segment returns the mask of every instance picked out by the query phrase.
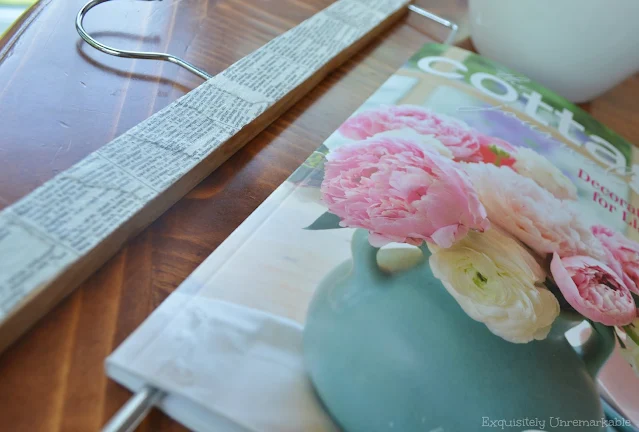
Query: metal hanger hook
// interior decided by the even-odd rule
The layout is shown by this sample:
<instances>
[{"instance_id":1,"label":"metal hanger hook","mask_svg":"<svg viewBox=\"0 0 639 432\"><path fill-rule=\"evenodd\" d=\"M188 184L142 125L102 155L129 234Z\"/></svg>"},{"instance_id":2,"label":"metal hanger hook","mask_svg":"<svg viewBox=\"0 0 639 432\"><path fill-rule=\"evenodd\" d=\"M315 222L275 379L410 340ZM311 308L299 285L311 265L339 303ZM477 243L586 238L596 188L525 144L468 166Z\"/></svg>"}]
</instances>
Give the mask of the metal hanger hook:
<instances>
[{"instance_id":1,"label":"metal hanger hook","mask_svg":"<svg viewBox=\"0 0 639 432\"><path fill-rule=\"evenodd\" d=\"M111 0L91 0L83 6L77 14L75 23L77 31L84 41L94 48L104 53L119 57L167 61L182 67L205 80L212 78L212 75L181 58L172 55L167 53L148 52L118 49L104 44L98 41L88 34L83 25L83 21L88 12L94 7ZM458 28L457 24L451 21L445 19L413 4L409 4L408 9L423 17L434 21L448 28L450 32L443 44L449 45L454 41ZM153 0L143 0L146 1L155 1Z\"/></svg>"},{"instance_id":2,"label":"metal hanger hook","mask_svg":"<svg viewBox=\"0 0 639 432\"><path fill-rule=\"evenodd\" d=\"M451 21L437 15L414 4L408 4L408 10L417 14L427 19L429 19L449 29L450 31L443 43L445 45L450 45L454 43L458 32L459 28L457 24Z\"/></svg>"},{"instance_id":3,"label":"metal hanger hook","mask_svg":"<svg viewBox=\"0 0 639 432\"><path fill-rule=\"evenodd\" d=\"M104 44L98 41L88 34L83 25L83 20L87 13L94 7L109 0L91 0L83 6L77 15L75 25L79 34L89 45L98 50L107 54L119 57L130 58L155 60L168 61L184 68L196 75L206 80L212 78L212 75L188 62L180 58L167 53L147 52L118 49Z\"/></svg>"}]
</instances>

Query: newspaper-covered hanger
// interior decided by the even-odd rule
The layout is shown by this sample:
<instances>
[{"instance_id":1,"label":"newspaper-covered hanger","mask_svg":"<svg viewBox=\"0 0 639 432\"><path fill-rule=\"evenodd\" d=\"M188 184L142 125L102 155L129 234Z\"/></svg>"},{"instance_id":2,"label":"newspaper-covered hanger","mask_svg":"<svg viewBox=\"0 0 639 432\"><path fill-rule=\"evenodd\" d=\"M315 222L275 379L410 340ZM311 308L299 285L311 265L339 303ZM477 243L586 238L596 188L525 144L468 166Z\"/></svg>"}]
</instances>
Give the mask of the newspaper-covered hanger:
<instances>
[{"instance_id":1,"label":"newspaper-covered hanger","mask_svg":"<svg viewBox=\"0 0 639 432\"><path fill-rule=\"evenodd\" d=\"M94 48L104 53L118 57L166 61L173 63L206 80L213 78L211 74L183 59L167 53L149 52L118 49L102 43L93 38L84 28L83 21L88 12L94 7L111 0L91 0L83 6L77 14L75 23L77 31L84 41ZM102 432L133 432L143 420L151 409L165 394L159 389L147 386L133 395L127 402L109 421L103 428ZM413 4L408 4L407 9L424 18L435 22L447 28L449 32L443 43L449 45L454 42L458 29L457 24ZM160 0L141 0L145 1L162 1Z\"/></svg>"}]
</instances>

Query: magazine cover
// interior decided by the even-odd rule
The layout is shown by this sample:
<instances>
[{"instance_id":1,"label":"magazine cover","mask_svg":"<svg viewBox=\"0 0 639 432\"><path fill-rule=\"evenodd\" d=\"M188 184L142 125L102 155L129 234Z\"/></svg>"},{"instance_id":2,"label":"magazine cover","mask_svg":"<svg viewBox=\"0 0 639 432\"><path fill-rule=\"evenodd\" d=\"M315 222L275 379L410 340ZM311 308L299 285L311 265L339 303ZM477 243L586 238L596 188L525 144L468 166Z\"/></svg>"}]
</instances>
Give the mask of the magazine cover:
<instances>
[{"instance_id":1,"label":"magazine cover","mask_svg":"<svg viewBox=\"0 0 639 432\"><path fill-rule=\"evenodd\" d=\"M636 149L576 106L522 76L480 56L458 48L429 43L417 53L326 140L310 158L256 210L107 361L108 375L135 391L148 384L166 393L158 406L193 430L238 431L403 431L447 432L497 430L627 431L639 418L639 358L639 242L639 160Z\"/></svg>"}]
</instances>

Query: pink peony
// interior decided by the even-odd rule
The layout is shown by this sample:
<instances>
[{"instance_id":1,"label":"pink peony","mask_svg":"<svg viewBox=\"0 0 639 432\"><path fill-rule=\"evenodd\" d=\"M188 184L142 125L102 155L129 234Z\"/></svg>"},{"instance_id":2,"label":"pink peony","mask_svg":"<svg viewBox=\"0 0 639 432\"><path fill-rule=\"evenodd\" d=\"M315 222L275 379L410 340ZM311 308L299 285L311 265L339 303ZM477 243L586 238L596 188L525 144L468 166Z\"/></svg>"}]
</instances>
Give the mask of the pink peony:
<instances>
[{"instance_id":1,"label":"pink peony","mask_svg":"<svg viewBox=\"0 0 639 432\"><path fill-rule=\"evenodd\" d=\"M436 244L441 247L449 247L457 240L465 236L469 229L483 231L489 227L486 212L465 173L459 169L458 164L405 138L386 136L377 136L341 147L328 154L325 166L325 177L321 188L323 199L330 211L340 217L342 226L363 228L370 231L369 240L375 246L381 246L389 242L403 242L418 246L425 240Z\"/></svg>"},{"instance_id":2,"label":"pink peony","mask_svg":"<svg viewBox=\"0 0 639 432\"><path fill-rule=\"evenodd\" d=\"M591 227L592 232L599 240L608 253L608 260L610 267L620 275L630 290L639 294L639 243L632 241L623 235L604 226L600 225L596 225Z\"/></svg>"},{"instance_id":3,"label":"pink peony","mask_svg":"<svg viewBox=\"0 0 639 432\"><path fill-rule=\"evenodd\" d=\"M623 326L631 323L638 314L631 293L622 280L610 267L599 261L587 256L575 256L564 258L555 253L550 266L555 282L570 305L587 318L605 325L614 326L612 325Z\"/></svg>"},{"instance_id":4,"label":"pink peony","mask_svg":"<svg viewBox=\"0 0 639 432\"><path fill-rule=\"evenodd\" d=\"M542 256L555 252L564 256L579 255L588 255L600 259L604 258L605 254L601 245L582 221L575 210L566 202L558 199L531 179L518 174L508 167L498 167L491 164L472 163L463 165L485 207L492 223L500 226Z\"/></svg>"},{"instance_id":5,"label":"pink peony","mask_svg":"<svg viewBox=\"0 0 639 432\"><path fill-rule=\"evenodd\" d=\"M452 151L456 160L469 161L479 161L480 140L483 135L459 120L442 114L438 114L417 105L383 105L368 111L356 114L348 119L339 129L340 133L348 138L359 140L371 137L380 132L405 128L410 128L423 135L432 135Z\"/></svg>"}]
</instances>

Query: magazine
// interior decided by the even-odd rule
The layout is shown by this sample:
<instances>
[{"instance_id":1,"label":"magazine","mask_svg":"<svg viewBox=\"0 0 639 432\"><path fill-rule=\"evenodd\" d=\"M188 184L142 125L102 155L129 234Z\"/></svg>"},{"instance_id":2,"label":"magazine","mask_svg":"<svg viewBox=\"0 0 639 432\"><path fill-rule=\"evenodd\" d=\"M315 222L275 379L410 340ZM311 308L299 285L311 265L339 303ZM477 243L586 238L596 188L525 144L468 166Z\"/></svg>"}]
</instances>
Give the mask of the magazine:
<instances>
[{"instance_id":1,"label":"magazine","mask_svg":"<svg viewBox=\"0 0 639 432\"><path fill-rule=\"evenodd\" d=\"M536 431L557 428L568 431L624 430L639 420L639 377L635 376L639 360L639 156L631 144L564 99L519 74L478 55L455 47L428 43L392 76L279 187L107 360L108 375L135 391L149 384L168 394L158 406L193 430L316 431Z\"/></svg>"}]
</instances>

